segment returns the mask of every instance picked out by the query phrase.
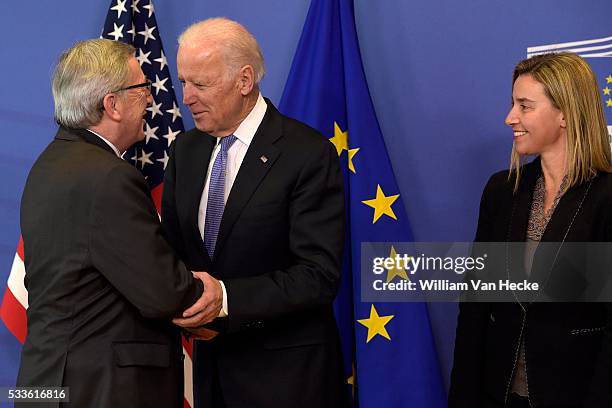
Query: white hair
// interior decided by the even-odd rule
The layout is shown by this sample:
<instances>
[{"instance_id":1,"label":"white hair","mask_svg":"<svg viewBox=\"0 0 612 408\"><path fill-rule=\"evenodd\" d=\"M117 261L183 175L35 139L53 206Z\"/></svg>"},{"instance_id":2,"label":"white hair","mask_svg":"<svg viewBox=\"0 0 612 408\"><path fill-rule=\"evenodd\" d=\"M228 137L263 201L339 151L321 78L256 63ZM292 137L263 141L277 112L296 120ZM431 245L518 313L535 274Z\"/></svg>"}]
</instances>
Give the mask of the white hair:
<instances>
[{"instance_id":1,"label":"white hair","mask_svg":"<svg viewBox=\"0 0 612 408\"><path fill-rule=\"evenodd\" d=\"M93 39L79 42L61 55L53 76L52 89L55 105L55 119L61 125L72 128L85 128L97 124L102 119L103 103L105 95L125 86L129 78L128 59L134 55L134 49L131 45L106 39Z\"/></svg>"},{"instance_id":2,"label":"white hair","mask_svg":"<svg viewBox=\"0 0 612 408\"><path fill-rule=\"evenodd\" d=\"M223 17L217 17L204 20L193 24L186 29L178 38L179 47L188 44L196 44L200 41L205 40L211 41L217 44L218 48L223 54L228 69L227 76L234 76L244 65L252 65L256 84L260 82L265 73L265 68L263 56L257 41L254 37L244 26L237 22Z\"/></svg>"}]
</instances>

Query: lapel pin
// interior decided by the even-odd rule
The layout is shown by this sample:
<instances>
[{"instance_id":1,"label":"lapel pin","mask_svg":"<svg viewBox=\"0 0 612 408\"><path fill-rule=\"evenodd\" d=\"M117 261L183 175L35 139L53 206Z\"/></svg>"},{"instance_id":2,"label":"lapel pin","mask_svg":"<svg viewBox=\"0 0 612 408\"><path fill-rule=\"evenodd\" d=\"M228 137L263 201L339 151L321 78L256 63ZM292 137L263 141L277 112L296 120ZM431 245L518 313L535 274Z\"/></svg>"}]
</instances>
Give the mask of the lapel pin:
<instances>
[{"instance_id":1,"label":"lapel pin","mask_svg":"<svg viewBox=\"0 0 612 408\"><path fill-rule=\"evenodd\" d=\"M264 155L263 154L260 158L260 160L264 163L266 163L268 160L268 158Z\"/></svg>"}]
</instances>

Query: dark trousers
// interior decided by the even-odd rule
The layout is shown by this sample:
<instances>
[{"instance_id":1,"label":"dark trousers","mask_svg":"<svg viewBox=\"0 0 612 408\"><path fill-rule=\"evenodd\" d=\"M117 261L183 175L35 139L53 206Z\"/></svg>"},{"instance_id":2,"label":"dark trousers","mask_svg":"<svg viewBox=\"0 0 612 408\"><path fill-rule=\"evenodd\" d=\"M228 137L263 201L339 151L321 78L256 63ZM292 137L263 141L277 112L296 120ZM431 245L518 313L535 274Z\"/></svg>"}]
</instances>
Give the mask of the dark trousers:
<instances>
[{"instance_id":1,"label":"dark trousers","mask_svg":"<svg viewBox=\"0 0 612 408\"><path fill-rule=\"evenodd\" d=\"M522 397L515 393L510 393L506 402L500 401L489 396L484 396L482 408L531 408L529 401L527 397Z\"/></svg>"},{"instance_id":2,"label":"dark trousers","mask_svg":"<svg viewBox=\"0 0 612 408\"><path fill-rule=\"evenodd\" d=\"M522 397L515 393L511 393L508 398L508 400L506 406L508 408L530 408L530 405L527 397Z\"/></svg>"}]
</instances>

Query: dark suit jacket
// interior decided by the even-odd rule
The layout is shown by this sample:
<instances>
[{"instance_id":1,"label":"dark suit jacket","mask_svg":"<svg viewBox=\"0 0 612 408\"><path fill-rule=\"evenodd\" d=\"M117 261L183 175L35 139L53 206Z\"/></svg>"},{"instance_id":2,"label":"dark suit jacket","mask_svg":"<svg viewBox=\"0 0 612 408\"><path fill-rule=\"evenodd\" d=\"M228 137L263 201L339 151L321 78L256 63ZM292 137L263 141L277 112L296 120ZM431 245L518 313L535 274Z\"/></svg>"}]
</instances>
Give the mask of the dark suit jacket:
<instances>
[{"instance_id":1,"label":"dark suit jacket","mask_svg":"<svg viewBox=\"0 0 612 408\"><path fill-rule=\"evenodd\" d=\"M60 128L55 139L38 158L28 177L21 203L21 229L24 241L26 274L25 283L28 290L28 334L23 349L18 381L18 386L69 386L71 407L182 407L182 352L179 330L167 320L193 304L202 294L202 283L194 279L163 238L158 218L144 179L136 169L116 156L105 142L87 131Z\"/></svg>"},{"instance_id":2,"label":"dark suit jacket","mask_svg":"<svg viewBox=\"0 0 612 408\"><path fill-rule=\"evenodd\" d=\"M227 290L229 317L215 322L222 333L213 341L195 343L194 391L197 403L209 407L220 389L228 406L286 407L291 406L320 407L339 406L343 395L342 366L332 305L339 283L343 242L344 202L342 178L334 146L314 130L301 123L281 115L268 100L267 112L249 147L226 203L213 259L209 258L198 229L198 209L210 158L217 139L195 129L178 137L172 147L166 172L162 205L162 224L169 240L190 269L207 271L224 282Z\"/></svg>"},{"instance_id":3,"label":"dark suit jacket","mask_svg":"<svg viewBox=\"0 0 612 408\"><path fill-rule=\"evenodd\" d=\"M459 314L449 401L449 406L470 408L502 406L510 391L512 375L516 364L520 339L524 339L529 398L533 407L612 407L610 373L612 358L612 312L609 304L568 302L564 303L526 303L526 314L517 303L461 303ZM541 241L564 242L609 242L612 238L612 174L599 174L593 181L569 189L560 200L548 224ZM508 182L508 171L500 172L492 176L483 192L476 241L489 242L525 242L527 226L535 183L541 172L540 163L537 159L523 167L519 190L513 195L514 180ZM572 266L563 260L557 260L550 277L565 276ZM534 274L538 273L538 266L551 260L544 260L542 249L538 248L534 258ZM521 266L523 253L514 253L509 261L513 269Z\"/></svg>"}]
</instances>

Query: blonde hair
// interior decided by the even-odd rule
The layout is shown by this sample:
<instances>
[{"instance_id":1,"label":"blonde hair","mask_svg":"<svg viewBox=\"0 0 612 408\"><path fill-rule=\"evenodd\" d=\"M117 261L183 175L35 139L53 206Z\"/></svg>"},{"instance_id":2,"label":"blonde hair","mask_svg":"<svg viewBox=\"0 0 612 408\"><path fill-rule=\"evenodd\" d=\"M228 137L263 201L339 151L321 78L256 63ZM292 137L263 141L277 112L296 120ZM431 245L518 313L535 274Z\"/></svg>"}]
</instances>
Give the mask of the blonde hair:
<instances>
[{"instance_id":1,"label":"blonde hair","mask_svg":"<svg viewBox=\"0 0 612 408\"><path fill-rule=\"evenodd\" d=\"M257 41L251 33L243 26L238 22L222 17L217 17L204 20L193 24L186 29L178 38L179 47L185 44L198 42L205 39L213 42L217 44L218 48L222 53L228 70L226 74L228 78L233 77L244 65L252 65L255 78L255 84L259 84L265 73L265 68L263 56Z\"/></svg>"},{"instance_id":2,"label":"blonde hair","mask_svg":"<svg viewBox=\"0 0 612 408\"><path fill-rule=\"evenodd\" d=\"M55 120L61 125L72 128L85 128L99 123L102 117L102 106L105 95L125 86L129 78L128 59L133 56L135 50L131 45L106 39L93 39L79 42L61 55L53 76L52 89L55 105Z\"/></svg>"},{"instance_id":3,"label":"blonde hair","mask_svg":"<svg viewBox=\"0 0 612 408\"><path fill-rule=\"evenodd\" d=\"M596 78L588 63L576 54L563 52L537 55L517 63L513 75L513 86L519 76L528 75L543 85L545 93L553 105L563 113L566 124L566 147L567 189L596 177L598 171L612 172L611 154L603 106ZM513 144L511 158L509 179L515 176L515 191L517 191L520 179L521 158Z\"/></svg>"}]
</instances>

